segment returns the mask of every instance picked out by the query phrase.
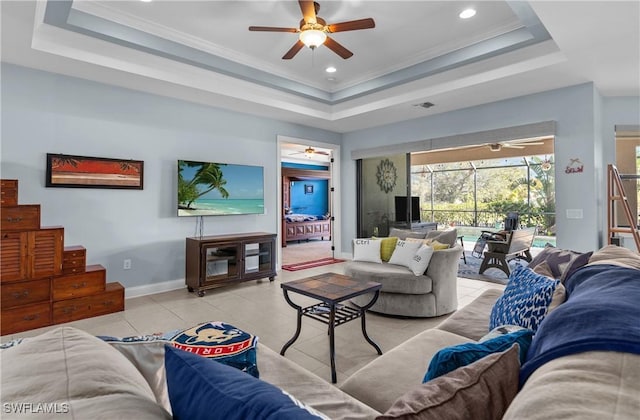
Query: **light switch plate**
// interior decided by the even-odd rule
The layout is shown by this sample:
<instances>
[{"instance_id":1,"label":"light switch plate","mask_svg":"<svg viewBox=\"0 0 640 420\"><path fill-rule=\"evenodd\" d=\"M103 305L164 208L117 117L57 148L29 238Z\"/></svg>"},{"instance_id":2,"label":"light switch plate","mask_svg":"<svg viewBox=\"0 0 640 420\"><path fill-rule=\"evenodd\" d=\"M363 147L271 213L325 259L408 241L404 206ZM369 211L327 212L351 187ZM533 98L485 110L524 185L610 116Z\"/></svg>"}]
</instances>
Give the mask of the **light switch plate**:
<instances>
[{"instance_id":1,"label":"light switch plate","mask_svg":"<svg viewBox=\"0 0 640 420\"><path fill-rule=\"evenodd\" d=\"M567 209L566 211L566 215L567 219L582 219L583 217L583 210L581 209Z\"/></svg>"}]
</instances>

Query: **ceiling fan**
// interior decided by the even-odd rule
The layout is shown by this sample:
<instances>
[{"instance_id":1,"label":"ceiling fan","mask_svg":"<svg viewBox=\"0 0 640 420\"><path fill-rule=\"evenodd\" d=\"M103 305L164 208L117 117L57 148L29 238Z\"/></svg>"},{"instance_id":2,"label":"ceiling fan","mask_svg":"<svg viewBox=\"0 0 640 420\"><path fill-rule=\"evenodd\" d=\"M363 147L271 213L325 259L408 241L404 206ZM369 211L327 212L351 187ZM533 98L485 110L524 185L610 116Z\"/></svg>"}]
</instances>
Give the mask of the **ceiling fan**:
<instances>
[{"instance_id":1,"label":"ceiling fan","mask_svg":"<svg viewBox=\"0 0 640 420\"><path fill-rule=\"evenodd\" d=\"M303 154L307 157L310 158L314 155L329 155L329 153L324 151L320 151L315 149L314 148L309 146L310 147L305 148L304 151L300 151L292 153L291 155L299 154Z\"/></svg>"},{"instance_id":2,"label":"ceiling fan","mask_svg":"<svg viewBox=\"0 0 640 420\"><path fill-rule=\"evenodd\" d=\"M303 17L298 28L267 27L265 26L250 26L248 31L282 32L299 33L299 39L287 53L281 59L291 59L305 46L314 49L323 44L344 59L351 57L353 53L326 34L332 33L364 29L375 28L375 21L371 18L355 20L332 24L327 24L325 20L316 15L321 7L317 2L304 0L298 0Z\"/></svg>"}]
</instances>

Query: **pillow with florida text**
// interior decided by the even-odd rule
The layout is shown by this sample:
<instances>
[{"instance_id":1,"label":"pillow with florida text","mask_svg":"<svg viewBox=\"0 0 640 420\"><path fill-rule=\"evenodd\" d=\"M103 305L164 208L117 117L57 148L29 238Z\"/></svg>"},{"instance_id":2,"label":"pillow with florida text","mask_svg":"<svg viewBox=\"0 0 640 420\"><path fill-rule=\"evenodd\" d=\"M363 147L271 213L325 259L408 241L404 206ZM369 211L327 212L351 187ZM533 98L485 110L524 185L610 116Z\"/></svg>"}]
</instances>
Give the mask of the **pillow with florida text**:
<instances>
[{"instance_id":1,"label":"pillow with florida text","mask_svg":"<svg viewBox=\"0 0 640 420\"><path fill-rule=\"evenodd\" d=\"M397 240L396 246L390 259L389 258L389 263L406 267L411 268L412 261L418 250L422 245L420 242L412 242L404 240Z\"/></svg>"},{"instance_id":2,"label":"pillow with florida text","mask_svg":"<svg viewBox=\"0 0 640 420\"><path fill-rule=\"evenodd\" d=\"M381 250L381 240L379 239L358 238L353 240L353 261L370 262L378 263L382 264L380 248Z\"/></svg>"}]
</instances>

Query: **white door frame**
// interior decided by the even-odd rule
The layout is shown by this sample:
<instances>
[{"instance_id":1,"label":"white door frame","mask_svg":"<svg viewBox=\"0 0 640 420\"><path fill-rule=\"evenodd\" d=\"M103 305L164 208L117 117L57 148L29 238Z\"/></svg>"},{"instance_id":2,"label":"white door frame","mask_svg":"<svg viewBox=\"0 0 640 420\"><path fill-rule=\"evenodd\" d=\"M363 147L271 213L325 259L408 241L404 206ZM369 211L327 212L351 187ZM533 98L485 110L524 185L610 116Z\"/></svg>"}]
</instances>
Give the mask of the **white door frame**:
<instances>
[{"instance_id":1,"label":"white door frame","mask_svg":"<svg viewBox=\"0 0 640 420\"><path fill-rule=\"evenodd\" d=\"M342 253L341 246L341 226L342 222L341 211L340 188L340 158L341 152L340 145L331 143L325 143L312 140L290 137L281 135L277 135L277 172L277 225L277 269L280 269L282 264L282 172L281 167L282 163L281 154L282 144L286 143L301 144L299 145L328 149L332 150L332 157L334 159L329 187L334 189L332 194L333 204L333 213L330 215L335 219L332 223L332 242L334 247L334 251L333 255L340 259Z\"/></svg>"}]
</instances>

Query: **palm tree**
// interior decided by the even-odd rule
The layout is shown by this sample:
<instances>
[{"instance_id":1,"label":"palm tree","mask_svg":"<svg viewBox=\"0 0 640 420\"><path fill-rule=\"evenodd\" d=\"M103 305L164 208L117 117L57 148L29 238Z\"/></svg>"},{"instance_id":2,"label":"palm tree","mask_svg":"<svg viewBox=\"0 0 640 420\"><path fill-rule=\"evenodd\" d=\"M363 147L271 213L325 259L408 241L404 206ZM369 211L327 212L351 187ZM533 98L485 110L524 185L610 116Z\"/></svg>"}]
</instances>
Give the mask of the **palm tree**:
<instances>
[{"instance_id":1,"label":"palm tree","mask_svg":"<svg viewBox=\"0 0 640 420\"><path fill-rule=\"evenodd\" d=\"M185 208L191 208L191 204L200 197L217 188L222 198L228 199L229 193L224 187L227 182L223 177L223 173L218 163L204 163L198 162L180 161L179 166L178 189L178 199L179 203L186 203ZM199 167L192 179L188 182L183 179L182 172L185 166L192 167ZM202 192L197 187L201 184L207 185Z\"/></svg>"}]
</instances>

